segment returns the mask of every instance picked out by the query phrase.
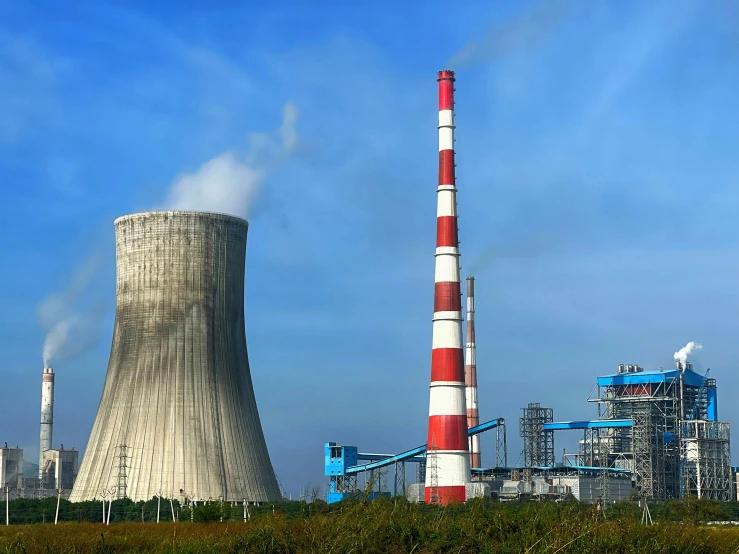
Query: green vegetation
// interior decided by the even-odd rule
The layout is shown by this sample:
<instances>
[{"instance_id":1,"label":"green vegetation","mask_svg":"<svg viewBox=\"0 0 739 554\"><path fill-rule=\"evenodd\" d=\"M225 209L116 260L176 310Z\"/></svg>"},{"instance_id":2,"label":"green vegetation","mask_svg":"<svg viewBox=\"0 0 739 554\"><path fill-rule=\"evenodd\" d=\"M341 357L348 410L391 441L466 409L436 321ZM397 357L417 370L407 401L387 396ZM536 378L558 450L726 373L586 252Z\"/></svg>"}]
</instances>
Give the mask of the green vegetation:
<instances>
[{"instance_id":1,"label":"green vegetation","mask_svg":"<svg viewBox=\"0 0 739 554\"><path fill-rule=\"evenodd\" d=\"M404 499L380 499L370 502L360 500L329 506L320 500L310 504L295 502L251 508L250 522L236 521L243 518L243 507L224 504L223 513L219 501L197 508L190 523L188 510L182 510L179 523L141 523L142 506L145 521L156 514L156 499L145 503L121 501L118 522L107 527L101 523L74 523L87 513L102 519L101 503L64 504L65 522L58 525L16 525L0 528L0 553L186 552L237 552L436 553L449 552L528 553L730 553L739 551L739 528L701 525L702 522L733 518L737 504L695 500L656 504L650 508L656 525L641 526L641 509L633 504L617 504L608 509L605 518L595 507L576 502L510 503L501 504L480 500L461 506L440 507L408 504ZM49 501L12 501L11 513L17 502L34 503L45 510L53 503ZM47 512L45 518L53 520L53 512Z\"/></svg>"}]
</instances>

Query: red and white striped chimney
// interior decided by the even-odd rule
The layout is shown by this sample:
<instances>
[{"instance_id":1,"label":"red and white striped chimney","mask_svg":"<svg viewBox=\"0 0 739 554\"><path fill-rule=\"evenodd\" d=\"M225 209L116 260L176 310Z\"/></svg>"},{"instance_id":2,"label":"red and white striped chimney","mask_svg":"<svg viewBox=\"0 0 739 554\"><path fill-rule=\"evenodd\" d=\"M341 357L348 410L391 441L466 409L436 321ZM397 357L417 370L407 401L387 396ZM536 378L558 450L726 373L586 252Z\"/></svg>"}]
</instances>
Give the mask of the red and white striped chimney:
<instances>
[{"instance_id":1,"label":"red and white striped chimney","mask_svg":"<svg viewBox=\"0 0 739 554\"><path fill-rule=\"evenodd\" d=\"M476 366L475 316L474 299L474 277L467 277L467 292L466 296L467 306L467 323L465 369L466 398L467 414L467 427L471 428L479 425L478 402L478 392ZM475 435L469 438L470 459L471 467L476 468L482 467L479 435Z\"/></svg>"},{"instance_id":2,"label":"red and white striped chimney","mask_svg":"<svg viewBox=\"0 0 739 554\"><path fill-rule=\"evenodd\" d=\"M434 456L434 461L427 459L425 502L445 504L465 501L465 486L470 480L470 465L467 432L460 278L454 152L454 72L446 70L438 73L439 93L439 181L437 191L437 237L435 257L435 282L429 420L427 444L427 456Z\"/></svg>"}]
</instances>

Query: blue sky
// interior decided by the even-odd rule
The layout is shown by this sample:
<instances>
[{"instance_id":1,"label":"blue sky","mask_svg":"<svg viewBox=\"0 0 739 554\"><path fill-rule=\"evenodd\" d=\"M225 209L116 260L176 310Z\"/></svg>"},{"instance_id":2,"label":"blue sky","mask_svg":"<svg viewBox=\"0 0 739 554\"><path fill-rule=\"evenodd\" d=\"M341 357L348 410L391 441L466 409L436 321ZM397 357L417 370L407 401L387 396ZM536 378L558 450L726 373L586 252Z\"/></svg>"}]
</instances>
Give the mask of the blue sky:
<instances>
[{"instance_id":1,"label":"blue sky","mask_svg":"<svg viewBox=\"0 0 739 554\"><path fill-rule=\"evenodd\" d=\"M49 300L63 299L67 310L88 322L57 362L55 442L83 449L97 409L112 337L115 267L113 218L167 204L183 175L198 176L208 162L227 154L258 173L248 207L249 233L246 294L247 340L260 412L276 472L289 493L309 483L322 483L322 443L330 440L372 451L395 451L423 443L428 402L436 202L436 71L451 65L457 72L457 160L463 273L477 277L478 364L481 418L507 417L511 461L518 459L517 421L522 406L531 401L554 407L556 420L595 417L594 407L585 402L597 375L612 372L618 363L637 363L649 368L672 365L672 353L692 339L705 345L694 361L718 380L721 419L739 423L739 408L731 401L739 383L737 257L739 185L739 9L734 2L457 2L396 3L284 2L278 9L266 3L171 1L145 2L0 2L0 421L0 440L26 447L31 461L37 455L41 359ZM576 437L557 437L557 450L574 448ZM492 462L492 439L483 437L483 459ZM286 106L297 118L284 120Z\"/></svg>"}]
</instances>

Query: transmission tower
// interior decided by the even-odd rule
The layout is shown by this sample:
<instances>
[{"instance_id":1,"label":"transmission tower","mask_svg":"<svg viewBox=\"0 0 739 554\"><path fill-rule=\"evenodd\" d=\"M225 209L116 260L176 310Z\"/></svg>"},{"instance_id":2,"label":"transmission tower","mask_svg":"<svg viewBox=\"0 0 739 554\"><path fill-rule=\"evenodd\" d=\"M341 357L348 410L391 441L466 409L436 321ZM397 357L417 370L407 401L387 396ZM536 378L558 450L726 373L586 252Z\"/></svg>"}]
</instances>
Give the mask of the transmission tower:
<instances>
[{"instance_id":1,"label":"transmission tower","mask_svg":"<svg viewBox=\"0 0 739 554\"><path fill-rule=\"evenodd\" d=\"M429 483L430 487L429 496L429 504L439 504L438 466L438 462L437 457L438 447L435 440L435 433L432 437L432 443L430 448L427 452L427 456L426 469L429 474Z\"/></svg>"},{"instance_id":2,"label":"transmission tower","mask_svg":"<svg viewBox=\"0 0 739 554\"><path fill-rule=\"evenodd\" d=\"M122 444L118 446L119 453L118 456L118 472L116 490L116 499L126 498L127 494L127 471L128 467L127 462L128 457L127 454L127 444Z\"/></svg>"}]
</instances>

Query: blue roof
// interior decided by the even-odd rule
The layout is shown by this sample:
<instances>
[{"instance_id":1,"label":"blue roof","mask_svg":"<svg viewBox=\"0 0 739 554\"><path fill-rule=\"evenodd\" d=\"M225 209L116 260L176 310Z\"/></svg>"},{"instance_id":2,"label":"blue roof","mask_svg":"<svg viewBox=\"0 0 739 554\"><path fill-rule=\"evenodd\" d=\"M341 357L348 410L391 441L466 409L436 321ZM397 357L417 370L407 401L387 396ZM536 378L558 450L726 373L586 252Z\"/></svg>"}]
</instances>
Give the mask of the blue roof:
<instances>
[{"instance_id":1,"label":"blue roof","mask_svg":"<svg viewBox=\"0 0 739 554\"><path fill-rule=\"evenodd\" d=\"M553 466L534 466L532 469L553 471L575 469L573 470L596 471L602 472L605 468L608 472L616 473L631 474L631 470L627 469L610 467L606 468L597 466L573 465L557 465Z\"/></svg>"},{"instance_id":2,"label":"blue roof","mask_svg":"<svg viewBox=\"0 0 739 554\"><path fill-rule=\"evenodd\" d=\"M612 420L575 421L563 422L553 422L543 424L543 430L558 430L579 429L606 428L629 427L633 426L633 421L630 419L623 419L617 420Z\"/></svg>"},{"instance_id":3,"label":"blue roof","mask_svg":"<svg viewBox=\"0 0 739 554\"><path fill-rule=\"evenodd\" d=\"M598 377L597 381L599 386L659 383L679 379L681 371L676 369L664 371L655 370L630 373L612 374ZM686 385L698 387L703 383L703 376L689 369L684 371L684 381Z\"/></svg>"}]
</instances>

